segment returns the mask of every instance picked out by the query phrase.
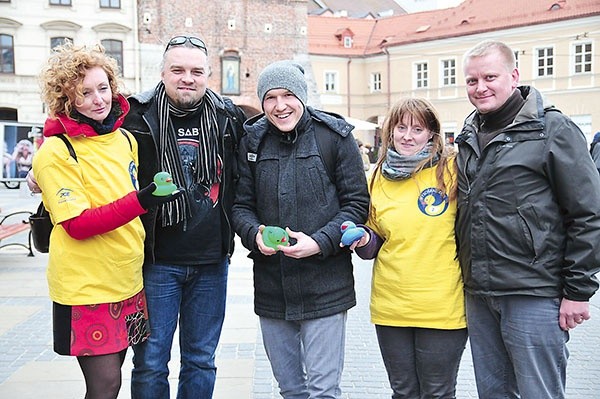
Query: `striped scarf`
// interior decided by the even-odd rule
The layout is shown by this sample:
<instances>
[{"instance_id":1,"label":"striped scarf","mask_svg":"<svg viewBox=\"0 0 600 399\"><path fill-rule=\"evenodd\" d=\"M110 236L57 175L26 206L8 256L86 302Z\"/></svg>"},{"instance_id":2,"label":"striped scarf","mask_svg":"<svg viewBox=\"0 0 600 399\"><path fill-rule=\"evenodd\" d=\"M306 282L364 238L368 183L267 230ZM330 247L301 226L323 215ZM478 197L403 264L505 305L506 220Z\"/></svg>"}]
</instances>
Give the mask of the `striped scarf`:
<instances>
[{"instance_id":1,"label":"striped scarf","mask_svg":"<svg viewBox=\"0 0 600 399\"><path fill-rule=\"evenodd\" d=\"M209 187L221 179L218 169L220 162L218 147L218 126L216 118L216 107L210 96L205 94L202 99L195 107L188 109L177 108L168 101L164 85L161 81L156 89L156 96L158 108L159 126L159 153L161 157L159 161L160 170L169 172L178 187L186 187L176 136L169 116L184 117L200 110L199 121L200 134L199 139L197 163L195 170L195 181L200 182ZM186 194L161 206L162 216L162 226L171 226L186 220L191 216L190 198L191 193L186 192Z\"/></svg>"}]
</instances>

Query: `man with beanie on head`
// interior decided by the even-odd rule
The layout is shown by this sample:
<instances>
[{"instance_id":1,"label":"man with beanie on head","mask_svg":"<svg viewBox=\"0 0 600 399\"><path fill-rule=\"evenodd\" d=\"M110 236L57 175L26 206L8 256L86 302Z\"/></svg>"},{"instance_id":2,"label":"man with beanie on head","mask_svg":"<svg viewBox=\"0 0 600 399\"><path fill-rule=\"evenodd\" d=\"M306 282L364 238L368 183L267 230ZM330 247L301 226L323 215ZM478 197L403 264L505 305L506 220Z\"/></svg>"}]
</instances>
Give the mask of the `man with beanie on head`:
<instances>
[{"instance_id":1,"label":"man with beanie on head","mask_svg":"<svg viewBox=\"0 0 600 399\"><path fill-rule=\"evenodd\" d=\"M358 147L351 133L352 127L339 116L307 107L307 86L302 67L291 61L278 61L266 67L259 75L257 89L264 113L249 119L244 126L247 134L241 139L238 162L240 176L233 208L233 225L254 262L255 313L259 316L264 345L282 396L286 398L341 398L340 383L344 360L346 312L356 303L350 250L340 247L340 225L348 220L361 224L366 220L369 202L365 175ZM274 248L265 245L263 230L267 225L286 228L290 240ZM334 153L334 170L329 177L319 142L326 140L331 144L326 146ZM316 135L326 135L318 141Z\"/></svg>"}]
</instances>

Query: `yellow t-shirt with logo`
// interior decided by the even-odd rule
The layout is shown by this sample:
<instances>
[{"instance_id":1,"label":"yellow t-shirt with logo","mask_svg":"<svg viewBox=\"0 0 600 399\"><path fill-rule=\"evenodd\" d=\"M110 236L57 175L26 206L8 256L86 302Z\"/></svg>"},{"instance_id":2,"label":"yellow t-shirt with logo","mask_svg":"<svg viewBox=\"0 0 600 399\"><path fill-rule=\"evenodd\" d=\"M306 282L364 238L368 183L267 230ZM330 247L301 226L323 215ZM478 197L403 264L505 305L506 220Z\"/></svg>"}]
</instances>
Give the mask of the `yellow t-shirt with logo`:
<instances>
[{"instance_id":1,"label":"yellow t-shirt with logo","mask_svg":"<svg viewBox=\"0 0 600 399\"><path fill-rule=\"evenodd\" d=\"M385 240L374 262L370 305L372 322L377 325L445 329L457 329L466 327L462 277L456 255L454 228L456 213L456 201L449 202L445 193L440 193L436 187L435 168L428 168L405 180L393 181L386 179L379 172L374 175L375 180L371 193L372 208L367 225Z\"/></svg>"},{"instance_id":2,"label":"yellow t-shirt with logo","mask_svg":"<svg viewBox=\"0 0 600 399\"><path fill-rule=\"evenodd\" d=\"M32 161L36 180L42 189L42 198L55 226L51 235L47 275L50 298L55 302L67 305L77 305L118 302L134 295L143 288L142 274L144 230L139 217L112 231L81 240L72 239L58 223L80 215L84 210L108 204L137 189L137 142L130 136L131 147L125 135L118 131L103 135L87 137L81 136L69 137L78 159L71 158L65 144L57 137L47 137Z\"/></svg>"}]
</instances>

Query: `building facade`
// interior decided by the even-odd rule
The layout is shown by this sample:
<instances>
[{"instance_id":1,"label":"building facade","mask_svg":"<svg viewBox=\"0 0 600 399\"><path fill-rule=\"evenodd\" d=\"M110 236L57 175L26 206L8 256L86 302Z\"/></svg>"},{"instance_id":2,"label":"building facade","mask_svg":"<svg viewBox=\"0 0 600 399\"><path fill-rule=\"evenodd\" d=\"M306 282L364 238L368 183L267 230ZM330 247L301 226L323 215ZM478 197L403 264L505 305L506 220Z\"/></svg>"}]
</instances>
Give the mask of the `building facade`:
<instances>
[{"instance_id":1,"label":"building facade","mask_svg":"<svg viewBox=\"0 0 600 399\"><path fill-rule=\"evenodd\" d=\"M462 69L462 54L479 41L490 39L503 41L514 49L520 74L520 84L533 86L540 90L553 104L577 123L590 142L595 131L600 131L600 68L598 46L600 35L600 2L593 0L570 0L523 2L519 0L505 0L502 7L496 7L496 0L467 0L457 7L375 20L309 16L309 53L323 108L349 116L381 124L389 106L402 97L413 96L428 98L438 109L446 136L451 143L460 130L464 119L474 108L467 99ZM367 144L377 145L375 136L362 139Z\"/></svg>"}]
</instances>

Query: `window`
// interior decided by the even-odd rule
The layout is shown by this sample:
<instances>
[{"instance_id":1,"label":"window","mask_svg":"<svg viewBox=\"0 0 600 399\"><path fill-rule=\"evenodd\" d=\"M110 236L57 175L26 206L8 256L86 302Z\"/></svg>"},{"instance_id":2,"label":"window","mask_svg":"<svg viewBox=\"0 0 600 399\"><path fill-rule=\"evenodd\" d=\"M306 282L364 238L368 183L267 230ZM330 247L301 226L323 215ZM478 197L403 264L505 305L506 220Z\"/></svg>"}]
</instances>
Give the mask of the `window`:
<instances>
[{"instance_id":1,"label":"window","mask_svg":"<svg viewBox=\"0 0 600 399\"><path fill-rule=\"evenodd\" d=\"M428 86L428 63L424 62L425 63L416 63L415 66L415 84L416 88L427 88Z\"/></svg>"},{"instance_id":2,"label":"window","mask_svg":"<svg viewBox=\"0 0 600 399\"><path fill-rule=\"evenodd\" d=\"M592 43L590 42L588 43L580 43L574 45L574 73L577 74L583 73L587 73L592 71Z\"/></svg>"},{"instance_id":3,"label":"window","mask_svg":"<svg viewBox=\"0 0 600 399\"><path fill-rule=\"evenodd\" d=\"M553 68L554 64L553 47L547 47L545 48L540 48L536 50L537 58L537 77L553 76Z\"/></svg>"},{"instance_id":4,"label":"window","mask_svg":"<svg viewBox=\"0 0 600 399\"><path fill-rule=\"evenodd\" d=\"M49 0L49 4L52 5L70 6L71 4L71 0Z\"/></svg>"},{"instance_id":5,"label":"window","mask_svg":"<svg viewBox=\"0 0 600 399\"><path fill-rule=\"evenodd\" d=\"M346 48L352 48L352 37L348 36L345 36L343 39L345 49Z\"/></svg>"},{"instance_id":6,"label":"window","mask_svg":"<svg viewBox=\"0 0 600 399\"><path fill-rule=\"evenodd\" d=\"M109 39L100 41L102 45L105 49L107 54L116 60L118 64L121 75L123 75L123 46L122 41L116 40L112 40Z\"/></svg>"},{"instance_id":7,"label":"window","mask_svg":"<svg viewBox=\"0 0 600 399\"><path fill-rule=\"evenodd\" d=\"M441 61L442 81L442 86L452 86L456 85L456 59L449 59Z\"/></svg>"},{"instance_id":8,"label":"window","mask_svg":"<svg viewBox=\"0 0 600 399\"><path fill-rule=\"evenodd\" d=\"M11 73L11 74L15 72L14 57L14 48L13 37L9 35L0 34L0 73Z\"/></svg>"},{"instance_id":9,"label":"window","mask_svg":"<svg viewBox=\"0 0 600 399\"><path fill-rule=\"evenodd\" d=\"M382 87L381 77L381 73L377 72L371 74L371 92L380 92Z\"/></svg>"},{"instance_id":10,"label":"window","mask_svg":"<svg viewBox=\"0 0 600 399\"><path fill-rule=\"evenodd\" d=\"M110 8L119 9L121 8L120 1L121 0L100 0L100 7L103 8Z\"/></svg>"},{"instance_id":11,"label":"window","mask_svg":"<svg viewBox=\"0 0 600 399\"><path fill-rule=\"evenodd\" d=\"M59 46L64 44L67 42L73 42L72 38L66 37L54 37L50 39L50 47L52 50Z\"/></svg>"},{"instance_id":12,"label":"window","mask_svg":"<svg viewBox=\"0 0 600 399\"><path fill-rule=\"evenodd\" d=\"M337 72L325 72L324 83L325 88L325 92L337 92L337 84L338 76Z\"/></svg>"}]
</instances>

